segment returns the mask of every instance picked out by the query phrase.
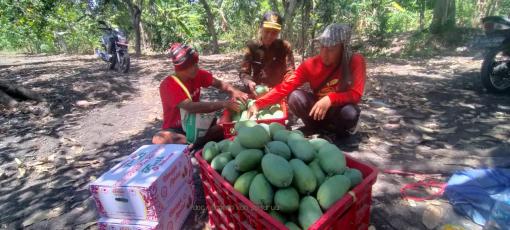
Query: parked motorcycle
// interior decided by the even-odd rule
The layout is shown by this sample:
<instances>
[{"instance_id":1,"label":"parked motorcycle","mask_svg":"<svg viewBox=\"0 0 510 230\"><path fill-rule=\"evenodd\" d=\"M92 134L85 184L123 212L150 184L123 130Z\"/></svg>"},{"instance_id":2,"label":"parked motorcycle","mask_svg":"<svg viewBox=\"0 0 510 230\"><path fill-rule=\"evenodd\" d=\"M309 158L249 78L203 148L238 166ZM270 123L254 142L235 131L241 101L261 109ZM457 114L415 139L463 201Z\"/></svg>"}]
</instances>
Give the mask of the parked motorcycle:
<instances>
[{"instance_id":1,"label":"parked motorcycle","mask_svg":"<svg viewBox=\"0 0 510 230\"><path fill-rule=\"evenodd\" d=\"M485 50L486 50L481 70L481 81L484 87L490 92L497 93L508 92L510 88L510 18L499 16L490 16L482 19L483 26L485 34L486 35L481 43Z\"/></svg>"},{"instance_id":2,"label":"parked motorcycle","mask_svg":"<svg viewBox=\"0 0 510 230\"><path fill-rule=\"evenodd\" d=\"M104 61L108 63L109 69L115 69L119 72L126 73L129 71L130 65L130 57L128 51L128 42L126 34L121 30L117 28L113 28L103 21L99 21L97 22L103 26L98 28L104 31L104 33L101 38L102 47L105 51L96 49L96 55L100 57Z\"/></svg>"}]
</instances>

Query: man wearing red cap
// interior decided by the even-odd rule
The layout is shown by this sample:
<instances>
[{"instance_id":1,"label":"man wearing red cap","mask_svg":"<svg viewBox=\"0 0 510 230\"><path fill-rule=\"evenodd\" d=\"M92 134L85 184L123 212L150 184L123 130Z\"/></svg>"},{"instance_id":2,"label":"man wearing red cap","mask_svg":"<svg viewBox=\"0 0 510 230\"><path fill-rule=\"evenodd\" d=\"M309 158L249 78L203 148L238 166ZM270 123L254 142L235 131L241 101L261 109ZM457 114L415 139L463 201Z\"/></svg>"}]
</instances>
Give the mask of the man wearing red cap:
<instances>
[{"instance_id":1,"label":"man wearing red cap","mask_svg":"<svg viewBox=\"0 0 510 230\"><path fill-rule=\"evenodd\" d=\"M152 142L155 144L166 144L173 143L186 144L186 134L182 128L181 115L181 110L191 113L209 113L224 109L229 109L235 111L239 111L239 104L231 101L200 102L200 91L201 87L206 87L213 86L223 91L230 93L233 100L238 99L244 102L248 97L248 95L236 89L229 84L213 77L212 74L198 67L198 63L199 57L197 52L192 48L186 45L178 43L173 43L169 49L172 62L176 73L164 79L160 85L160 93L163 109L163 120L162 131L158 132L153 138Z\"/></svg>"},{"instance_id":2,"label":"man wearing red cap","mask_svg":"<svg viewBox=\"0 0 510 230\"><path fill-rule=\"evenodd\" d=\"M360 53L351 53L350 44L351 28L343 24L330 24L317 40L320 44L320 54L308 59L299 66L294 75L285 78L283 82L275 87L269 92L257 100L248 111L248 117L256 113L260 109L276 103L288 96L289 107L293 114L301 118L309 130L325 131L336 135L327 137L332 138L348 136L354 132L360 115L360 110L357 104L361 101L364 89L366 74L366 66L364 58ZM307 81L314 92L308 92L296 89Z\"/></svg>"},{"instance_id":3,"label":"man wearing red cap","mask_svg":"<svg viewBox=\"0 0 510 230\"><path fill-rule=\"evenodd\" d=\"M293 74L295 68L292 50L289 42L278 38L281 30L282 18L276 13L270 11L264 14L260 27L259 35L259 39L253 41L249 41L244 51L244 55L240 70L240 78L248 92L255 95L255 85L263 85L273 87L280 83L284 78Z\"/></svg>"}]
</instances>

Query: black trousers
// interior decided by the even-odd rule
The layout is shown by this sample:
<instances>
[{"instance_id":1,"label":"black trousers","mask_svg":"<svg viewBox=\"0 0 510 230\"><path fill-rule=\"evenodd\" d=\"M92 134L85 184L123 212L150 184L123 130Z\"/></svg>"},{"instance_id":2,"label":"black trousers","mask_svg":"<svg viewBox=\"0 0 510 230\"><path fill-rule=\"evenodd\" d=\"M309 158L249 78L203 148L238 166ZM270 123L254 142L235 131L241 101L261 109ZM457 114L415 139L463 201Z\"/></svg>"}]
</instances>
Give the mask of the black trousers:
<instances>
[{"instance_id":1,"label":"black trousers","mask_svg":"<svg viewBox=\"0 0 510 230\"><path fill-rule=\"evenodd\" d=\"M318 131L322 131L323 130L334 133L338 136L343 137L349 135L349 130L355 127L359 119L360 109L356 104L350 104L342 106L333 106L328 110L324 119L320 121L314 120L309 114L313 106L317 101L311 92L307 92L302 90L294 90L288 97L288 105L292 113L301 118L307 128Z\"/></svg>"}]
</instances>

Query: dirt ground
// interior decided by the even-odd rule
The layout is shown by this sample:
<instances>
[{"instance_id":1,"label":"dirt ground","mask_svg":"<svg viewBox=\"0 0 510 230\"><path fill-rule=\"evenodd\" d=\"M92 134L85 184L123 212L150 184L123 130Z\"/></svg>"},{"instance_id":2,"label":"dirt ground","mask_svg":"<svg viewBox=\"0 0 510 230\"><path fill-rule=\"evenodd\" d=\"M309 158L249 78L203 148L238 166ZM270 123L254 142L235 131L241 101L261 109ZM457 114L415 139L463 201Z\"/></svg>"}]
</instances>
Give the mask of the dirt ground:
<instances>
[{"instance_id":1,"label":"dirt ground","mask_svg":"<svg viewBox=\"0 0 510 230\"><path fill-rule=\"evenodd\" d=\"M133 59L130 74L121 74L106 70L106 66L93 56L0 55L0 79L28 87L43 95L46 101L40 103L22 102L14 109L0 108L0 228L15 229L95 229L95 205L91 199L87 185L144 143L149 145L152 134L161 126L161 106L157 86L172 70L165 56L149 56ZM492 95L484 92L478 80L480 60L473 59L473 54L454 53L435 58L409 60L391 59L368 59L368 83L362 105L360 132L356 137L359 146L354 148L338 145L348 154L379 169L378 179L373 188L373 200L371 212L371 224L377 229L426 229L422 222L422 212L431 205L449 208L443 199L428 203L410 202L401 199L400 188L405 184L423 179L423 175L406 176L386 173L386 170L399 170L423 174L445 181L451 174L460 169L498 166L509 167L510 133L510 95ZM201 56L201 67L212 72L217 78L237 84L237 72L240 56L236 54ZM187 219L184 229L208 229L206 210L195 210ZM454 215L450 208L449 217L441 223L461 224L479 229L466 220ZM206 100L222 99L227 97L216 90L204 90L202 96ZM196 205L204 204L198 174L195 170L195 180L199 189Z\"/></svg>"}]
</instances>

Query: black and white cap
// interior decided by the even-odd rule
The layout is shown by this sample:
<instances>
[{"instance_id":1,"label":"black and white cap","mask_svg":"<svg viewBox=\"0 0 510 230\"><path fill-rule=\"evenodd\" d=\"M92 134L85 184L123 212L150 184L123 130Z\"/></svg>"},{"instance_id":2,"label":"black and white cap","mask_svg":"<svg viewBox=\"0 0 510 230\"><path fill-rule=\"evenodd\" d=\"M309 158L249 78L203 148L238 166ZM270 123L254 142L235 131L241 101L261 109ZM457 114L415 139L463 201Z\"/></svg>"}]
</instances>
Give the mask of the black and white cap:
<instances>
[{"instance_id":1,"label":"black and white cap","mask_svg":"<svg viewBox=\"0 0 510 230\"><path fill-rule=\"evenodd\" d=\"M322 46L329 47L336 45L341 43L345 45L348 44L351 38L352 29L349 25L343 24L334 23L329 25L328 25L321 35L319 37L315 38Z\"/></svg>"}]
</instances>

